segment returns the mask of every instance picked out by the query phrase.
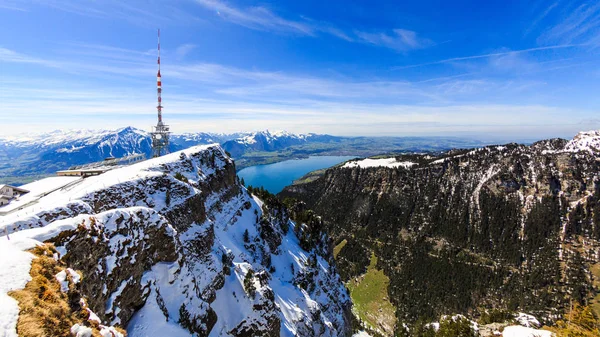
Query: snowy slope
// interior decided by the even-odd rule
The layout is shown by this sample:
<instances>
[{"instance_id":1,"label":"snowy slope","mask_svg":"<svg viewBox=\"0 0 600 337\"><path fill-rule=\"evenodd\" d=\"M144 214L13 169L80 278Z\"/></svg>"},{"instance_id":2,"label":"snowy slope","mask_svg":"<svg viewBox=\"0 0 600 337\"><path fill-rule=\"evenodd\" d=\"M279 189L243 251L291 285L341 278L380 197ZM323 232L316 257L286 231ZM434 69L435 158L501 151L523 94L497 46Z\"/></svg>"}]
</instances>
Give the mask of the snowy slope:
<instances>
[{"instance_id":1,"label":"snowy slope","mask_svg":"<svg viewBox=\"0 0 600 337\"><path fill-rule=\"evenodd\" d=\"M368 158L360 160L352 161L348 162L341 167L346 168L351 168L358 167L362 168L379 167L387 167L391 168L396 167L401 167L408 168L416 164L409 161L397 161L394 157L388 158L374 159Z\"/></svg>"},{"instance_id":2,"label":"snowy slope","mask_svg":"<svg viewBox=\"0 0 600 337\"><path fill-rule=\"evenodd\" d=\"M14 277L0 279L0 337L14 332L17 303L5 294L9 290L22 288L27 281L30 255L22 250L38 243L50 241L57 247L62 262L83 275L78 287L92 310L105 325L120 325L127 328L129 336L190 336L194 334L216 336L263 335L302 336L340 336L348 333L349 298L339 276L328 262L328 257L304 250L299 245L295 225L285 214L275 214L244 189L237 181L233 164L218 145L195 147L85 179L41 197L38 202L5 217L0 225L0 258L1 273L14 268ZM312 286L303 290L298 280L308 274L314 275ZM255 284L256 294L251 296L247 283ZM316 256L316 265L309 264L309 256ZM245 280L251 269L254 276ZM185 178L175 179L176 172ZM249 240L244 240L246 230Z\"/></svg>"},{"instance_id":3,"label":"snowy slope","mask_svg":"<svg viewBox=\"0 0 600 337\"><path fill-rule=\"evenodd\" d=\"M586 151L588 152L595 153L600 152L600 130L595 130L593 131L587 131L579 132L572 140L568 142L563 151L572 152Z\"/></svg>"}]
</instances>

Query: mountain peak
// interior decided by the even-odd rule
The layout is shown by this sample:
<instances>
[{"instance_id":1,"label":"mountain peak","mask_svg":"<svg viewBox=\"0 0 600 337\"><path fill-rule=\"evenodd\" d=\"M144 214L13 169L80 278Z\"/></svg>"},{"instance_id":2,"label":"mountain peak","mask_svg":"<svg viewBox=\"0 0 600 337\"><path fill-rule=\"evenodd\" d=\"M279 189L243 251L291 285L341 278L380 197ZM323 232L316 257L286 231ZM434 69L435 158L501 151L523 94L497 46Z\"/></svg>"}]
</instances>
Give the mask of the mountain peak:
<instances>
[{"instance_id":1,"label":"mountain peak","mask_svg":"<svg viewBox=\"0 0 600 337\"><path fill-rule=\"evenodd\" d=\"M115 132L116 133L122 134L123 133L133 133L142 134L146 135L147 133L146 131L136 128L132 126L128 126L117 129Z\"/></svg>"},{"instance_id":2,"label":"mountain peak","mask_svg":"<svg viewBox=\"0 0 600 337\"><path fill-rule=\"evenodd\" d=\"M600 130L591 130L589 131L582 131L578 133L575 137L566 144L564 151L571 152L579 152L584 151L592 153L596 153L600 152Z\"/></svg>"}]
</instances>

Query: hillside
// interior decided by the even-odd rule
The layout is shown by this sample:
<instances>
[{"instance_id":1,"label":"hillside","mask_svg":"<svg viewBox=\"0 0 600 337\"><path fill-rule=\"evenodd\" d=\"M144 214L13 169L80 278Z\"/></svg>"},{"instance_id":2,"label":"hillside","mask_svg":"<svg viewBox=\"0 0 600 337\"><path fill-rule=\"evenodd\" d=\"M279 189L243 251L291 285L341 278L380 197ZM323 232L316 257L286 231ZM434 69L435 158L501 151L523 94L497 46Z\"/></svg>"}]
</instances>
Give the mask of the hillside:
<instances>
[{"instance_id":1,"label":"hillside","mask_svg":"<svg viewBox=\"0 0 600 337\"><path fill-rule=\"evenodd\" d=\"M233 162L218 145L196 147L74 182L43 197L37 203L2 218L0 227L0 336L67 336L71 334L113 336L187 336L346 336L350 333L349 297L328 255L325 236L314 239L310 248L300 242L306 227L291 220L287 209L266 203L251 195L238 183Z\"/></svg>"},{"instance_id":2,"label":"hillside","mask_svg":"<svg viewBox=\"0 0 600 337\"><path fill-rule=\"evenodd\" d=\"M366 272L373 253L378 258L377 266L390 280L388 294L400 323L412 324L420 320L433 321L443 315L462 314L478 318L488 309L531 312L548 325L569 310L571 303L597 303L595 282L600 276L597 272L600 261L600 157L597 132L580 133L571 141L556 139L537 142L530 146L513 144L468 150L453 150L441 155L403 155L391 158L357 160L327 171L318 179L286 187L280 196L300 199L322 216L335 243L336 261L344 280L352 280Z\"/></svg>"}]
</instances>

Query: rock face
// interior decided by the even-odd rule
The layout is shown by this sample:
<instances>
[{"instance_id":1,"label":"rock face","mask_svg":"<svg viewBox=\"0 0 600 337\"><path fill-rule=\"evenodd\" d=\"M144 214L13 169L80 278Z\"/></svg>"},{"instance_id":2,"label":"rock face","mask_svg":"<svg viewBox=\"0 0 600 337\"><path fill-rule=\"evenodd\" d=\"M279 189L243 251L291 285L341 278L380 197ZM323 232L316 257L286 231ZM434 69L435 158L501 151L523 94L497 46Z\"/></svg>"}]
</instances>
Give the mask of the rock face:
<instances>
[{"instance_id":1,"label":"rock face","mask_svg":"<svg viewBox=\"0 0 600 337\"><path fill-rule=\"evenodd\" d=\"M591 267L599 262L600 244L600 158L595 146L597 132L579 134L573 141L556 139L538 142L529 146L513 144L486 147L473 150L454 150L441 156L407 155L395 158L398 165L387 163L387 167L362 168L360 163L327 170L323 176L312 182L287 187L280 195L295 197L305 202L328 222L330 234L337 242L347 240L336 257L343 278L348 279L363 273L371 251L380 256L379 265L391 279L389 294L398 311L398 318L413 321L419 318L434 319L440 315L456 313L476 314L481 307L530 311L547 320L555 319L567 307L570 300L585 302L593 296Z\"/></svg>"},{"instance_id":2,"label":"rock face","mask_svg":"<svg viewBox=\"0 0 600 337\"><path fill-rule=\"evenodd\" d=\"M34 207L10 216L16 221L2 223L0 233L11 233L9 241L0 236L2 243L16 249L30 246L32 242L51 242L60 253L59 260L82 275L78 290L102 324L123 326L130 336L343 336L350 334L349 312L351 304L347 292L324 247L316 247L311 252L301 248L294 229L296 225L285 211L277 210L277 216L257 198L252 196L238 183L233 162L218 145L192 148L85 179L78 184L45 196ZM306 290L297 285L305 275L314 275L314 286Z\"/></svg>"}]
</instances>

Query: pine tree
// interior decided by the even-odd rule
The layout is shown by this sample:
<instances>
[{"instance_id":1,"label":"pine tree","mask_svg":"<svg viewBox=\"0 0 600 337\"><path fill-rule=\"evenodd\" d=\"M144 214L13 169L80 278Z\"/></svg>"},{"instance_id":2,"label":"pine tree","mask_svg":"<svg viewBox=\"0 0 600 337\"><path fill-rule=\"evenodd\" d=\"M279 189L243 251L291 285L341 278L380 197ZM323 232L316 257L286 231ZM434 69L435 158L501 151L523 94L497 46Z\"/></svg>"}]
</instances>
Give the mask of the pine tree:
<instances>
[{"instance_id":1,"label":"pine tree","mask_svg":"<svg viewBox=\"0 0 600 337\"><path fill-rule=\"evenodd\" d=\"M251 269L249 269L245 276L244 281L244 287L246 291L250 298L254 299L256 293L256 289L254 283L254 271Z\"/></svg>"},{"instance_id":2,"label":"pine tree","mask_svg":"<svg viewBox=\"0 0 600 337\"><path fill-rule=\"evenodd\" d=\"M244 231L243 238L244 242L249 243L250 239L249 241L249 233L247 229Z\"/></svg>"},{"instance_id":3,"label":"pine tree","mask_svg":"<svg viewBox=\"0 0 600 337\"><path fill-rule=\"evenodd\" d=\"M171 200L171 196L170 189L167 189L165 197L165 202L166 206L170 206Z\"/></svg>"}]
</instances>

